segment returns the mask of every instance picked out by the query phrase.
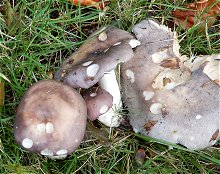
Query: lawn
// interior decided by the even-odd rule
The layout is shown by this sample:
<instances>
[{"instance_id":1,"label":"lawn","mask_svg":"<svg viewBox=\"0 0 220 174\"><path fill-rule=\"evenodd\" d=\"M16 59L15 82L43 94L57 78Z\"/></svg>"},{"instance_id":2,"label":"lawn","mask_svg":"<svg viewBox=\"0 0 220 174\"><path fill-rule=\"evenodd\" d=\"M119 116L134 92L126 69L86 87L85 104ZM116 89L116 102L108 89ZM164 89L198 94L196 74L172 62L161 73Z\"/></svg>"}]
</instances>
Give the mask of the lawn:
<instances>
[{"instance_id":1,"label":"lawn","mask_svg":"<svg viewBox=\"0 0 220 174\"><path fill-rule=\"evenodd\" d=\"M182 8L186 1L184 0L175 1L169 0L154 0L150 1L144 0L112 0L105 14L99 10L89 7L76 7L66 0L22 0L24 1L11 0L11 4L15 12L12 18L14 26L9 30L5 22L6 16L3 6L0 7L0 73L3 73L11 82L5 81L5 99L4 106L0 108L0 173L53 173L58 174L62 173L66 174L71 173L132 173L164 173L198 173L202 174L211 173L220 173L220 143L203 151L190 151L180 146L171 144L158 140L136 134L124 127L114 128L111 133L113 142L110 147L100 143L96 136L91 136L81 144L78 149L64 160L53 160L34 153L30 153L20 148L15 142L13 132L13 122L18 104L25 91L33 84L38 81L44 79L49 79L67 57L77 49L94 30L107 24L116 26L127 31L131 31L133 25L144 19L149 18L157 20L161 23L172 26L171 11L177 8ZM178 33L182 54L194 55L220 53L220 19L218 18L214 25L207 31L208 35L202 32L198 32L193 28L183 32L180 27L173 27ZM135 158L135 152L141 148L145 149L146 157L142 165L138 164ZM108 128L103 127L108 132Z\"/></svg>"}]
</instances>

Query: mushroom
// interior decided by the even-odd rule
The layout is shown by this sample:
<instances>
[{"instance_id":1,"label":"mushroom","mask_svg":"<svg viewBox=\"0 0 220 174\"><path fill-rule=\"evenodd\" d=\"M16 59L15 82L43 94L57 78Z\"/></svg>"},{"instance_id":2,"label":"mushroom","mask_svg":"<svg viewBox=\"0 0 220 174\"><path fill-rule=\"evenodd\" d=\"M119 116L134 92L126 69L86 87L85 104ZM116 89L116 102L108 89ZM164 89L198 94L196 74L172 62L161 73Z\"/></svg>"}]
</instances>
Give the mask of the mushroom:
<instances>
[{"instance_id":1,"label":"mushroom","mask_svg":"<svg viewBox=\"0 0 220 174\"><path fill-rule=\"evenodd\" d=\"M212 76L214 81L219 81L219 77L216 79L219 72L219 65L216 61L213 63L204 61L195 61L199 64L185 63L190 59L180 55L178 41L175 33L170 31L168 28L151 20L145 20L133 27L133 31L138 40L143 44L135 50L134 58L125 63L121 67L121 83L123 91L123 100L128 109L130 122L135 132L139 132L144 135L174 143L180 144L190 149L195 150L203 149L214 144L218 140L220 127L219 106L219 87L208 78L203 72ZM205 62L207 63L203 69Z\"/></svg>"},{"instance_id":2,"label":"mushroom","mask_svg":"<svg viewBox=\"0 0 220 174\"><path fill-rule=\"evenodd\" d=\"M89 89L82 93L82 95L85 101L87 108L87 115L89 120L93 121L103 114L105 113L112 107L113 103L113 99L112 95L108 92L99 87L93 87Z\"/></svg>"},{"instance_id":3,"label":"mushroom","mask_svg":"<svg viewBox=\"0 0 220 174\"><path fill-rule=\"evenodd\" d=\"M118 64L130 60L133 56L133 51L132 49L141 43L135 39L131 34L125 31L119 29L115 27L106 26L93 34L90 38L88 38L84 44L72 55L64 62L63 66L59 69L55 75L55 79L62 81L67 84L75 88L89 88L98 82L105 73L115 69Z\"/></svg>"},{"instance_id":4,"label":"mushroom","mask_svg":"<svg viewBox=\"0 0 220 174\"><path fill-rule=\"evenodd\" d=\"M121 115L114 110L120 110L122 106L120 91L118 83L116 78L115 71L118 64L125 62L129 60L133 57L133 48L137 47L141 43L133 37L134 36L127 32L114 27L107 26L103 28L92 34L80 48L64 62L61 68L57 71L55 75L55 79L62 81L67 84L74 88L90 88L98 82L101 88L109 92L113 97L113 107L111 108L105 113L98 117L99 121L107 126L111 127L115 127L119 126L121 119ZM98 116L94 112L93 115L89 113L89 118L94 119Z\"/></svg>"},{"instance_id":5,"label":"mushroom","mask_svg":"<svg viewBox=\"0 0 220 174\"><path fill-rule=\"evenodd\" d=\"M122 104L120 88L119 89L118 81L116 75L115 70L112 70L104 75L100 80L98 84L99 84L99 86L109 92L113 97L113 107L111 108L105 113L98 117L98 120L104 124L109 127L118 127L120 124L122 120L122 116L121 116L120 112L122 108Z\"/></svg>"},{"instance_id":6,"label":"mushroom","mask_svg":"<svg viewBox=\"0 0 220 174\"><path fill-rule=\"evenodd\" d=\"M86 126L87 112L86 104L81 96L77 91L66 85L60 82L53 80L43 80L38 82L32 86L27 90L20 103L17 109L16 116L14 123L14 135L17 142L21 147L27 150L32 152L36 152L51 158L65 158L69 154L73 152L79 145L83 139Z\"/></svg>"}]
</instances>

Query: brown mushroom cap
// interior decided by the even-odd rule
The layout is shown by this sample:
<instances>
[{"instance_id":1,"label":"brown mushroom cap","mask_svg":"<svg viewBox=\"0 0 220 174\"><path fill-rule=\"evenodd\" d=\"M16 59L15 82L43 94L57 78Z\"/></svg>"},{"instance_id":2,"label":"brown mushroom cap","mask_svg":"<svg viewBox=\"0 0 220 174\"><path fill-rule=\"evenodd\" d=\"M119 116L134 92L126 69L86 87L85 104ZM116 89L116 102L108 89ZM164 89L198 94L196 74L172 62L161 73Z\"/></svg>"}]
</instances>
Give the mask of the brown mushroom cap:
<instances>
[{"instance_id":1,"label":"brown mushroom cap","mask_svg":"<svg viewBox=\"0 0 220 174\"><path fill-rule=\"evenodd\" d=\"M99 87L94 87L88 90L83 93L82 94L83 97L85 101L87 107L88 119L92 121L93 121L99 117L101 115L105 113L112 107L113 103L113 98L111 94L103 89Z\"/></svg>"},{"instance_id":2,"label":"brown mushroom cap","mask_svg":"<svg viewBox=\"0 0 220 174\"><path fill-rule=\"evenodd\" d=\"M22 99L17 109L16 116L14 123L14 132L15 138L19 145L23 148L27 150L32 152L36 152L53 158L60 158L65 157L72 152L78 147L84 136L86 125L87 112L86 105L83 99L79 93L70 87L54 80L44 80L38 82L28 89Z\"/></svg>"},{"instance_id":3,"label":"brown mushroom cap","mask_svg":"<svg viewBox=\"0 0 220 174\"><path fill-rule=\"evenodd\" d=\"M68 84L74 88L88 88L92 86L98 82L100 78L104 75L104 73L108 72L116 68L119 63L127 61L133 57L133 52L132 48L140 44L139 41L135 40L133 36L129 33L125 31L119 29L115 27L110 27L99 30L95 33L89 38L86 41L75 53L66 60L61 68L57 71L55 75L55 79L61 80Z\"/></svg>"},{"instance_id":4,"label":"brown mushroom cap","mask_svg":"<svg viewBox=\"0 0 220 174\"><path fill-rule=\"evenodd\" d=\"M212 145L217 141L219 134L219 126L220 119L219 114L219 87L214 83L203 73L201 68L191 73L180 61L179 47L175 37L175 33L171 32L167 27L159 25L153 21L146 20L134 26L133 30L138 39L141 41L142 45L135 50L134 58L130 60L121 66L122 85L124 102L129 111L130 121L133 127L134 131L160 139L174 143L178 143L183 145L190 149L202 149Z\"/></svg>"}]
</instances>

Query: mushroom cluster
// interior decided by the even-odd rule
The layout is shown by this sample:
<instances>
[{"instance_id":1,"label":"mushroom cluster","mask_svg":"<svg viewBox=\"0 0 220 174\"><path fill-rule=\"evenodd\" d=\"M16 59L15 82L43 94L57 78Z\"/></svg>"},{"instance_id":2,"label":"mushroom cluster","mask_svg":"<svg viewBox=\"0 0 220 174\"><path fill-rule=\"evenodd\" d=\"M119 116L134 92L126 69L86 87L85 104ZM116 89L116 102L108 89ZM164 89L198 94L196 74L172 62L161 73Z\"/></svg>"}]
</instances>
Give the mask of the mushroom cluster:
<instances>
[{"instance_id":1,"label":"mushroom cluster","mask_svg":"<svg viewBox=\"0 0 220 174\"><path fill-rule=\"evenodd\" d=\"M122 93L123 103L127 107L129 119L134 131L156 138L183 145L190 149L202 149L212 145L218 140L220 123L219 108L219 79L220 55L203 56L196 59L180 55L177 37L175 32L171 32L167 27L159 24L151 20L145 20L133 27L133 32L136 36L112 26L107 26L100 29L91 35L81 47L68 58L64 62L55 74L53 80L43 80L38 82L28 89L22 99L18 107L14 124L14 132L16 140L21 147L32 152L36 152L49 157L57 159L64 158L78 147L84 136L87 118L92 121L97 119L108 127L118 127L122 121L122 117L119 112L122 108L122 102L121 95ZM119 85L118 81L117 68L120 63L121 84Z\"/></svg>"},{"instance_id":2,"label":"mushroom cluster","mask_svg":"<svg viewBox=\"0 0 220 174\"><path fill-rule=\"evenodd\" d=\"M175 33L170 31L168 28L151 20L145 20L133 27L133 32L141 44L135 51L135 57L121 66L121 83L123 90L123 99L129 111L129 118L135 132L139 132L146 135L174 143L180 144L190 149L202 149L213 145L217 140L219 136L220 120L219 109L219 86L215 82L219 83L220 74L220 55L205 56L191 59L180 55L178 41Z\"/></svg>"},{"instance_id":3,"label":"mushroom cluster","mask_svg":"<svg viewBox=\"0 0 220 174\"><path fill-rule=\"evenodd\" d=\"M18 107L14 124L14 134L16 140L21 147L32 152L36 152L54 159L64 158L78 147L84 136L87 118L92 121L98 118L101 122L110 127L115 127L119 126L121 119L121 115L116 113L116 109L120 109L122 104L120 91L116 76L116 69L118 64L130 60L133 56L133 48L141 43L136 40L132 34L114 27L106 26L96 32L74 53L64 62L62 67L55 73L55 79L39 81L27 90ZM81 96L76 89L80 88L82 92Z\"/></svg>"},{"instance_id":4,"label":"mushroom cluster","mask_svg":"<svg viewBox=\"0 0 220 174\"><path fill-rule=\"evenodd\" d=\"M117 65L126 62L134 57L133 48L137 47L140 43L133 35L128 32L124 31L112 26L106 26L91 35L83 45L64 62L61 68L57 71L55 75L55 79L63 82L69 85L74 88L82 88L90 90L91 87L98 83L99 87L107 92L112 95L113 99L112 103L107 105L105 103L98 101L103 106L96 106L92 110L88 108L90 113L93 112L93 115L89 114L89 118L93 120L98 116L98 120L107 126L112 127L118 127L121 121L121 116L118 111L121 109L122 105L120 90L119 85L117 80L116 71ZM93 103L101 97L95 97L91 93L89 97L93 97ZM86 100L90 100L89 103L91 103L91 98L86 97ZM108 96L105 100L107 100ZM101 111L100 107L102 107Z\"/></svg>"}]
</instances>

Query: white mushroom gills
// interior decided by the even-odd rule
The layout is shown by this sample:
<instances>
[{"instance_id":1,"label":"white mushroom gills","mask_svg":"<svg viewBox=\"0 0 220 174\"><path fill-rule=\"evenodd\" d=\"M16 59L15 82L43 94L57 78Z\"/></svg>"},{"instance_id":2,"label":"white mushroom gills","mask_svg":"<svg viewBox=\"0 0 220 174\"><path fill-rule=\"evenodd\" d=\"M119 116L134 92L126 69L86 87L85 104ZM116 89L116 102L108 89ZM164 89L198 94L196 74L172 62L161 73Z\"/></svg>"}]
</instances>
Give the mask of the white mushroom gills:
<instances>
[{"instance_id":1,"label":"white mushroom gills","mask_svg":"<svg viewBox=\"0 0 220 174\"><path fill-rule=\"evenodd\" d=\"M135 77L134 72L129 69L126 70L126 75L130 80L131 83L134 83L135 81Z\"/></svg>"},{"instance_id":2,"label":"white mushroom gills","mask_svg":"<svg viewBox=\"0 0 220 174\"><path fill-rule=\"evenodd\" d=\"M110 108L106 105L103 105L100 109L100 114L102 114L106 113L109 109Z\"/></svg>"},{"instance_id":3,"label":"white mushroom gills","mask_svg":"<svg viewBox=\"0 0 220 174\"><path fill-rule=\"evenodd\" d=\"M140 45L141 45L140 41L139 41L135 39L131 39L129 42L129 46L130 44L131 48L135 48Z\"/></svg>"},{"instance_id":4,"label":"white mushroom gills","mask_svg":"<svg viewBox=\"0 0 220 174\"><path fill-rule=\"evenodd\" d=\"M104 30L103 32L99 34L98 38L100 41L104 41L107 40L108 37L106 32Z\"/></svg>"},{"instance_id":5,"label":"white mushroom gills","mask_svg":"<svg viewBox=\"0 0 220 174\"><path fill-rule=\"evenodd\" d=\"M91 77L93 77L98 73L100 66L97 64L93 64L87 67L87 75Z\"/></svg>"},{"instance_id":6,"label":"white mushroom gills","mask_svg":"<svg viewBox=\"0 0 220 174\"><path fill-rule=\"evenodd\" d=\"M150 112L153 114L161 114L162 112L163 105L160 103L153 103L150 107Z\"/></svg>"},{"instance_id":7,"label":"white mushroom gills","mask_svg":"<svg viewBox=\"0 0 220 174\"><path fill-rule=\"evenodd\" d=\"M153 98L153 97L155 93L152 91L143 91L143 96L145 99L147 101Z\"/></svg>"},{"instance_id":8,"label":"white mushroom gills","mask_svg":"<svg viewBox=\"0 0 220 174\"><path fill-rule=\"evenodd\" d=\"M32 140L28 138L24 138L22 142L22 146L28 149L30 149L33 145L33 141Z\"/></svg>"}]
</instances>

